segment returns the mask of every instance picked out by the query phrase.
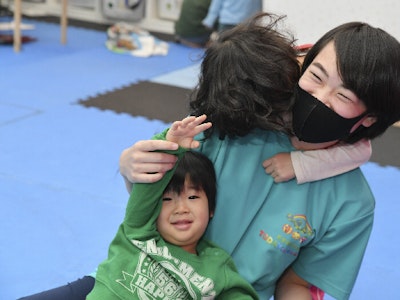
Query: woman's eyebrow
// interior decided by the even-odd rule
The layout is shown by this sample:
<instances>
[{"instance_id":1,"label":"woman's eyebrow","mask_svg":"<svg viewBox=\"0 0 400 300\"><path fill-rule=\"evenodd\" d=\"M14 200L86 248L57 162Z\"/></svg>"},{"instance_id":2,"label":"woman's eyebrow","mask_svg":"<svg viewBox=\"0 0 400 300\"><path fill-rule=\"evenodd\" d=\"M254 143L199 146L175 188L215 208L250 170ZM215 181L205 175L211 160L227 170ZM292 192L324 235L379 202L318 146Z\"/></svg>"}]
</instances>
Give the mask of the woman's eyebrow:
<instances>
[{"instance_id":1,"label":"woman's eyebrow","mask_svg":"<svg viewBox=\"0 0 400 300\"><path fill-rule=\"evenodd\" d=\"M321 70L322 74L323 72L325 76L328 77L329 77L329 75L325 68L319 63L317 62L315 62L311 64Z\"/></svg>"}]
</instances>

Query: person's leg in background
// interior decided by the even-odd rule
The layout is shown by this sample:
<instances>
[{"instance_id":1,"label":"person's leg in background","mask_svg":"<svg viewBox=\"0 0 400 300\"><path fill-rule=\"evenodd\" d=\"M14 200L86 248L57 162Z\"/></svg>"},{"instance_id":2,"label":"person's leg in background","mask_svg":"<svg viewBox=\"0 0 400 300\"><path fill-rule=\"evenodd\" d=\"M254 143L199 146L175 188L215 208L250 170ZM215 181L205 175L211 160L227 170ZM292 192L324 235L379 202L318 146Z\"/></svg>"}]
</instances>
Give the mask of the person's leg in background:
<instances>
[{"instance_id":1,"label":"person's leg in background","mask_svg":"<svg viewBox=\"0 0 400 300\"><path fill-rule=\"evenodd\" d=\"M58 287L47 291L42 292L32 295L21 298L17 300L80 300L85 300L87 296L93 288L96 279L90 276L86 276L82 278L63 286Z\"/></svg>"}]
</instances>

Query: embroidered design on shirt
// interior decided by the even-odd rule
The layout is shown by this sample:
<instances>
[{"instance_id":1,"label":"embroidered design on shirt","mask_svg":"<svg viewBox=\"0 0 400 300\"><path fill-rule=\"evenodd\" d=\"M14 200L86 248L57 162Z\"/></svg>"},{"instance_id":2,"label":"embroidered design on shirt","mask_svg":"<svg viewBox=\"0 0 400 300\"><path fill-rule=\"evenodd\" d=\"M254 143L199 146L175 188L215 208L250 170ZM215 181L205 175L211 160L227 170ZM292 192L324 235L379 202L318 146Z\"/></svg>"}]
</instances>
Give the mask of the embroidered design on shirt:
<instances>
[{"instance_id":1,"label":"embroidered design on shirt","mask_svg":"<svg viewBox=\"0 0 400 300\"><path fill-rule=\"evenodd\" d=\"M289 222L284 224L281 229L283 233L273 236L265 231L261 229L259 234L262 239L267 243L278 249L282 252L293 256L297 256L301 246L313 236L313 231L305 215L297 214L299 215L288 214L287 218Z\"/></svg>"},{"instance_id":2,"label":"embroidered design on shirt","mask_svg":"<svg viewBox=\"0 0 400 300\"><path fill-rule=\"evenodd\" d=\"M299 240L301 244L308 240L309 237L312 236L313 231L312 230L310 225L309 224L305 215L296 215L288 214L287 218L292 223L290 224L285 224L282 229L284 233L291 235L291 237L295 240Z\"/></svg>"},{"instance_id":3,"label":"embroidered design on shirt","mask_svg":"<svg viewBox=\"0 0 400 300\"><path fill-rule=\"evenodd\" d=\"M139 299L145 300L149 299L214 299L215 295L214 284L213 280L197 273L191 265L176 258L171 255L167 247L157 247L155 240L144 241L131 240L133 244L142 250L136 269L132 274L126 271L122 271L122 278L115 280L131 293L138 295ZM197 288L199 292L196 293L193 288ZM152 256L159 258L156 261ZM202 296L199 298L200 292Z\"/></svg>"}]
</instances>

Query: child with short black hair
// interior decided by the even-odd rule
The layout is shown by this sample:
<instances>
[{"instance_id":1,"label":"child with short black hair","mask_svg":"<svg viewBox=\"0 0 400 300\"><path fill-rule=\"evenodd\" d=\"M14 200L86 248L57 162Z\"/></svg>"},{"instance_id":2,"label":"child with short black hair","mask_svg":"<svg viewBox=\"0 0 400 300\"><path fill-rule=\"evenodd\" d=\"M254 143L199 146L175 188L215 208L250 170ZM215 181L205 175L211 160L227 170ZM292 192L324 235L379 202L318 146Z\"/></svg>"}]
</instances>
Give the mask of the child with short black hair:
<instances>
[{"instance_id":1,"label":"child with short black hair","mask_svg":"<svg viewBox=\"0 0 400 300\"><path fill-rule=\"evenodd\" d=\"M193 152L181 147L176 151L171 152L179 157L178 162L173 170L166 173L162 180L155 183L134 185L127 207L125 218L110 246L108 259L99 265L94 288L87 299L209 299L258 299L254 289L238 273L231 257L223 250L214 244L202 238L215 209L216 185L216 177L213 165L207 157L198 152ZM190 117L174 123L170 130L156 136L156 139L166 139L174 141L183 146L190 146L185 144L185 133L210 126L210 123L200 124L206 117L202 116L198 118Z\"/></svg>"}]
</instances>

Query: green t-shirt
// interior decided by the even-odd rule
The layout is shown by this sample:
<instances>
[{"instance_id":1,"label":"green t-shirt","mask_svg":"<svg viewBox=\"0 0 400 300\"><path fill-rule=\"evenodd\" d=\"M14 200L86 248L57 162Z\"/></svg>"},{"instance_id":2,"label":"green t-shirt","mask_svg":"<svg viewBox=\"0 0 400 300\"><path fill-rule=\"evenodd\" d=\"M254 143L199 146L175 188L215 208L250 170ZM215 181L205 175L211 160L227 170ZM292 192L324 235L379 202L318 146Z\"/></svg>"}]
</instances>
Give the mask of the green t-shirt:
<instances>
[{"instance_id":1,"label":"green t-shirt","mask_svg":"<svg viewBox=\"0 0 400 300\"><path fill-rule=\"evenodd\" d=\"M175 23L175 34L176 34L184 38L190 38L208 35L213 31L206 28L202 23L203 20L207 15L211 0L186 0L183 1L179 18Z\"/></svg>"},{"instance_id":2,"label":"green t-shirt","mask_svg":"<svg viewBox=\"0 0 400 300\"><path fill-rule=\"evenodd\" d=\"M163 179L155 183L149 184L135 184L128 202L125 218L109 248L109 252L107 260L100 264L97 271L95 286L87 298L88 300L115 299L212 299L216 296L220 299L258 299L256 293L249 283L238 274L232 259L226 252L212 243L205 240L200 241L197 248L198 255L192 254L175 245L170 244L163 240L156 228L156 221L162 205L162 195L173 174L173 170L166 173ZM173 153L181 157L185 150L180 149ZM156 138L165 138L165 132Z\"/></svg>"}]
</instances>

